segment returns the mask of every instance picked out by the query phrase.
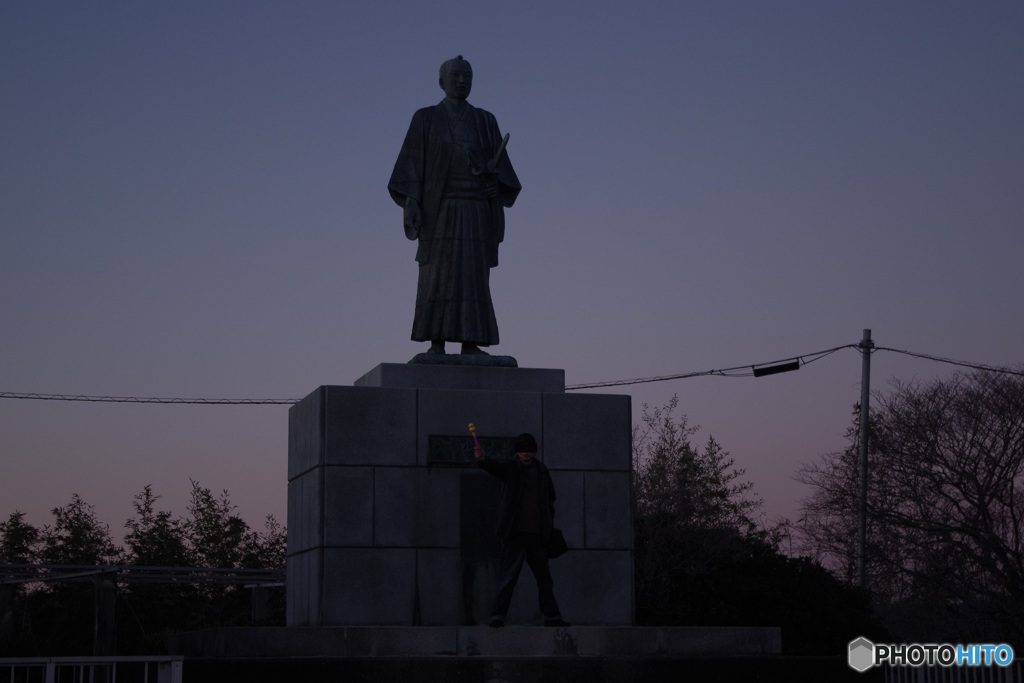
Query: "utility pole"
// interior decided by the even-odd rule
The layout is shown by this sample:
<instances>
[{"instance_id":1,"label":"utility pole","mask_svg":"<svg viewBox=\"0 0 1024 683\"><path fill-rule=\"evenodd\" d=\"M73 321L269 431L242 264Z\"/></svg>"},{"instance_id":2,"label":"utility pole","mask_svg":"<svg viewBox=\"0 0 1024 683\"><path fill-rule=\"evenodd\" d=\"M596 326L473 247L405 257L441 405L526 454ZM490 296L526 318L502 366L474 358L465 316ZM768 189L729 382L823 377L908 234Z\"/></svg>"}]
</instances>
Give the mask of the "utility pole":
<instances>
[{"instance_id":1,"label":"utility pole","mask_svg":"<svg viewBox=\"0 0 1024 683\"><path fill-rule=\"evenodd\" d=\"M859 495L857 557L858 580L860 589L868 591L867 572L867 515L868 493L868 435L870 380L870 357L874 346L870 329L864 329L862 339L858 346L862 355L862 372L859 435Z\"/></svg>"}]
</instances>

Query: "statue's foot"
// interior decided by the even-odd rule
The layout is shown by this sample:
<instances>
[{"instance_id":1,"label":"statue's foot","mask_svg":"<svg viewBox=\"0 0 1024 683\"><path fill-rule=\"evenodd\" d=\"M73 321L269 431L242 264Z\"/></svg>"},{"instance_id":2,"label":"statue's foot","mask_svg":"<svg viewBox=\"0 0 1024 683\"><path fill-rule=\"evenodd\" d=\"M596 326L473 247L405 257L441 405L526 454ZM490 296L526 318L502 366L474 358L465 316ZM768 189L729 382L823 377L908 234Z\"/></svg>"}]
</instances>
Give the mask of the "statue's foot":
<instances>
[{"instance_id":1,"label":"statue's foot","mask_svg":"<svg viewBox=\"0 0 1024 683\"><path fill-rule=\"evenodd\" d=\"M464 343L462 346L461 353L464 355L489 355L484 351L474 344L468 344Z\"/></svg>"},{"instance_id":2,"label":"statue's foot","mask_svg":"<svg viewBox=\"0 0 1024 683\"><path fill-rule=\"evenodd\" d=\"M445 355L445 344L442 340L442 342L433 342L427 352L427 353Z\"/></svg>"}]
</instances>

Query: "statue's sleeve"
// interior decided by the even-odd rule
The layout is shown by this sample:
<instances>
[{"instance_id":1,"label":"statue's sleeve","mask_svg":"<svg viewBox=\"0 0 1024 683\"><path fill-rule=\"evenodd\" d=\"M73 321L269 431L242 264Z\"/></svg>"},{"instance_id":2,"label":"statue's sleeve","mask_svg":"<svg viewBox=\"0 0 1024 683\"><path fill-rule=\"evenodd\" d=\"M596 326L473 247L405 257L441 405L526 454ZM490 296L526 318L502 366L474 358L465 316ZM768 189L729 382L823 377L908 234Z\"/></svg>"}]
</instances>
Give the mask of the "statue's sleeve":
<instances>
[{"instance_id":1,"label":"statue's sleeve","mask_svg":"<svg viewBox=\"0 0 1024 683\"><path fill-rule=\"evenodd\" d=\"M411 197L422 205L423 201L423 184L426 153L425 149L426 137L424 133L425 119L424 113L422 109L415 113L411 122L388 184L388 190L393 200L400 206L405 207L406 197Z\"/></svg>"}]
</instances>

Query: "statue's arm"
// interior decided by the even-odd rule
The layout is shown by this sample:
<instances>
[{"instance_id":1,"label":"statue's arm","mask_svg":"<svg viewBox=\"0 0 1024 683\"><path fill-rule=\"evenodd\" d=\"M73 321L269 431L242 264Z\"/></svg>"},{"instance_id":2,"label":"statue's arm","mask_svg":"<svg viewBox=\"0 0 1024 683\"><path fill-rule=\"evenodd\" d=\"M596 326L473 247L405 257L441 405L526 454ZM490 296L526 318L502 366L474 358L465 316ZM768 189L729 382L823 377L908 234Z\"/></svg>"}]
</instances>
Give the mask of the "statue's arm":
<instances>
[{"instance_id":1,"label":"statue's arm","mask_svg":"<svg viewBox=\"0 0 1024 683\"><path fill-rule=\"evenodd\" d=\"M425 117L423 109L414 114L392 173L388 188L391 197L403 210L403 220L406 236L411 240L418 239L422 225L421 203L423 192L423 178L425 158Z\"/></svg>"},{"instance_id":2,"label":"statue's arm","mask_svg":"<svg viewBox=\"0 0 1024 683\"><path fill-rule=\"evenodd\" d=\"M421 211L418 202L412 197L407 197L403 213L403 222L407 238L411 240L415 240L419 237L421 225Z\"/></svg>"}]
</instances>

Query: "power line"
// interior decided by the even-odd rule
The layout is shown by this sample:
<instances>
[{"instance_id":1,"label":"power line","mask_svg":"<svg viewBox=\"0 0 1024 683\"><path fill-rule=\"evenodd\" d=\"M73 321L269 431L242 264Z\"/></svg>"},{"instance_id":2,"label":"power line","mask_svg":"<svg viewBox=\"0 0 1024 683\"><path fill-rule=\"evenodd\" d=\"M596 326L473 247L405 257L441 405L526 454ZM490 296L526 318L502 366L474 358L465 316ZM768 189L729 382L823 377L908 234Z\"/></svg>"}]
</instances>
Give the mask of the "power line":
<instances>
[{"instance_id":1,"label":"power line","mask_svg":"<svg viewBox=\"0 0 1024 683\"><path fill-rule=\"evenodd\" d=\"M747 364L733 367L662 376L570 385L565 386L566 391L573 390L619 386L666 381L704 376L745 377L753 376L755 367L771 365L788 362L798 362L805 365L845 348L856 348L855 343L817 352L764 363Z\"/></svg>"},{"instance_id":2,"label":"power line","mask_svg":"<svg viewBox=\"0 0 1024 683\"><path fill-rule=\"evenodd\" d=\"M192 405L289 405L297 403L301 399L220 399L140 397L0 392L0 399L121 403L171 404ZM806 365L841 350L849 348L859 348L857 344L847 344L822 351L790 357L770 362L747 364L724 368L659 376L568 385L566 391L631 385L685 379L704 376L743 377L753 376L756 368L790 362ZM1024 377L1024 372L984 364L962 361L915 352L885 347L876 347L873 351L887 351L927 360L973 369Z\"/></svg>"},{"instance_id":3,"label":"power line","mask_svg":"<svg viewBox=\"0 0 1024 683\"><path fill-rule=\"evenodd\" d=\"M912 357L944 363L967 368L992 372L1002 374L1006 374L1024 377L1024 372L1012 370L1007 368L956 360L947 358L932 356L927 354L912 352L905 350L883 347L876 347L875 351L887 351L907 355Z\"/></svg>"},{"instance_id":4,"label":"power line","mask_svg":"<svg viewBox=\"0 0 1024 683\"><path fill-rule=\"evenodd\" d=\"M211 405L265 405L296 404L300 399L220 399L137 397L73 395L6 392L0 392L0 398L5 398L31 400L125 403L188 404Z\"/></svg>"}]
</instances>

